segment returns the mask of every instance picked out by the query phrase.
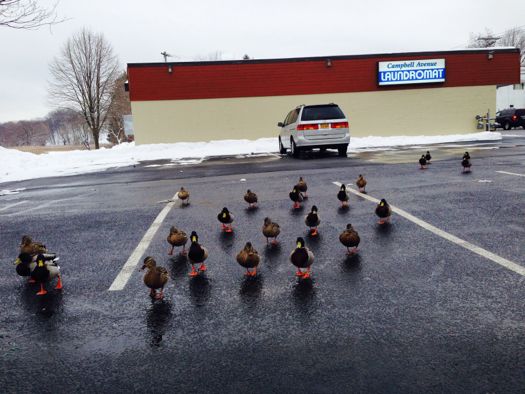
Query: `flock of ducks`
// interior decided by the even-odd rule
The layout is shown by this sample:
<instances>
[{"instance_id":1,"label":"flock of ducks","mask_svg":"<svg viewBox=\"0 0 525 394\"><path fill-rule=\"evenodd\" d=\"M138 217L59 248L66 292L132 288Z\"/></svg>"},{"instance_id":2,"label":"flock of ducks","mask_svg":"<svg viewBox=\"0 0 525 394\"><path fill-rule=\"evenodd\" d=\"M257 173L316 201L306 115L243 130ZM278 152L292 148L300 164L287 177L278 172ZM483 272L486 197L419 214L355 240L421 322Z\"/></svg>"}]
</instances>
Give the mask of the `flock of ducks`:
<instances>
[{"instance_id":1,"label":"flock of ducks","mask_svg":"<svg viewBox=\"0 0 525 394\"><path fill-rule=\"evenodd\" d=\"M29 236L23 235L19 255L15 262L17 275L29 278L29 282L41 285L37 295L47 295L46 285L57 278L55 289L61 290L63 286L57 254L49 252L44 244L34 241ZM205 262L208 257L208 250L200 244L198 234L193 230L189 237L190 245L187 250L188 236L184 231L172 226L166 240L171 247L167 255L173 255L174 249L182 247L180 254L186 256L191 266L190 277L194 277L208 270ZM163 291L169 279L169 273L164 267L158 266L154 258L149 256L144 259L141 270L146 270L143 279L144 283L150 290L150 296L154 299L160 299L164 297ZM310 277L314 256L313 252L307 248L303 237L298 237L294 248L289 257L290 261L296 268L296 276L303 280ZM236 256L237 263L246 270L245 276L256 277L260 259L258 252L249 241ZM347 254L351 255L358 252L360 238L358 232L348 223L346 229L339 235L339 240L343 246L347 248ZM279 224L266 216L262 228L262 233L266 240L268 248L278 245L277 237L282 233ZM293 209L300 209L304 200L308 198L307 192L308 188L307 184L301 176L288 195L293 204ZM304 218L311 237L319 236L318 227L321 222L317 206L313 205L310 211ZM376 206L375 213L379 219L378 224L383 225L390 222L392 209L384 198ZM217 216L222 229L226 233L233 233L234 216L225 206ZM343 209L348 208L349 195L346 189L346 185L342 184L336 196ZM257 209L258 198L255 192L248 189L243 197L250 209ZM190 192L182 186L176 195L183 205L189 205ZM366 193L367 180L360 174L355 184L361 193ZM470 154L465 152L462 160L463 172L471 171ZM419 160L421 169L425 169L432 159L428 150Z\"/></svg>"},{"instance_id":2,"label":"flock of ducks","mask_svg":"<svg viewBox=\"0 0 525 394\"><path fill-rule=\"evenodd\" d=\"M179 253L187 257L191 268L188 275L193 278L207 271L206 261L208 257L208 250L199 241L199 237L196 231L192 231L189 237L184 231L172 226L166 239L169 245L168 255L173 255L175 248L181 248ZM162 299L164 295L163 291L170 277L166 269L157 265L153 257L149 256L144 259L144 263L141 269L146 271L143 279L145 284L150 290L150 296L155 299ZM315 257L313 253L307 246L304 237L297 237L295 247L290 254L289 259L296 269L295 275L301 280L310 278L312 265ZM245 247L236 254L236 262L246 271L244 275L248 277L256 277L261 258L251 242L246 242ZM360 241L359 233L353 228L351 224L347 224L345 230L340 234L339 239L342 245L347 248L347 255L357 254ZM266 246L271 248L279 244L278 237L282 231L279 224L266 216L261 229L262 234L266 239ZM304 200L308 198L308 185L301 176L288 195L293 204L293 209L300 209ZM318 207L314 204L304 219L305 224L309 229L309 236L314 237L319 235L318 227L321 222ZM234 231L233 225L235 217L225 206L217 215L217 219L224 233L230 233ZM392 210L384 198L377 206L375 211L380 224L388 223ZM248 209L258 209L258 195L248 188L244 196L244 200L248 205ZM342 208L348 208L349 195L343 183L338 191L337 196ZM365 193L367 182L363 175L359 175L356 184L360 192ZM177 196L185 205L189 199L189 193L187 189L181 188ZM191 246L185 248L189 241Z\"/></svg>"}]
</instances>

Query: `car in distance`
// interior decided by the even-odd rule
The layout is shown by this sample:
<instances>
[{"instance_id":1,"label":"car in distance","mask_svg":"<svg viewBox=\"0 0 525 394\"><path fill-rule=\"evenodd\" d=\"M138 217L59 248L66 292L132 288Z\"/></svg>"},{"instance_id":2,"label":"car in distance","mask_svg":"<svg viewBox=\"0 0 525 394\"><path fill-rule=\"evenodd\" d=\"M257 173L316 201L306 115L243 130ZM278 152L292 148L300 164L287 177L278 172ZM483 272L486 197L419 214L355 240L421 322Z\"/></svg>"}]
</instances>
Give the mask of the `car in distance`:
<instances>
[{"instance_id":1,"label":"car in distance","mask_svg":"<svg viewBox=\"0 0 525 394\"><path fill-rule=\"evenodd\" d=\"M290 111L283 122L279 122L276 126L281 127L278 140L280 153L284 154L289 150L293 157L298 157L301 151L310 150L317 148L322 150L327 149L338 149L339 156L346 157L348 146L350 141L349 124L348 120L343 112L337 104L329 103L331 104L306 105L301 105Z\"/></svg>"},{"instance_id":2,"label":"car in distance","mask_svg":"<svg viewBox=\"0 0 525 394\"><path fill-rule=\"evenodd\" d=\"M496 123L505 130L509 130L514 127L518 127L520 126L525 129L525 109L509 108L498 112L496 115Z\"/></svg>"}]
</instances>

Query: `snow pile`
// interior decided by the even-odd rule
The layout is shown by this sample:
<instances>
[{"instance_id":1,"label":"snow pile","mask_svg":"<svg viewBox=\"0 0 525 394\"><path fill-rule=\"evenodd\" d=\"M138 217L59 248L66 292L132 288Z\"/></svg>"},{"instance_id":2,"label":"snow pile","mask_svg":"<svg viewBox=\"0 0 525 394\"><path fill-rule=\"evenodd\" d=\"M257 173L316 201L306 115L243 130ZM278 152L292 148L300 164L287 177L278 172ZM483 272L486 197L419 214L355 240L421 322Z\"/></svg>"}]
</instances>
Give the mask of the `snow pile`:
<instances>
[{"instance_id":1,"label":"snow pile","mask_svg":"<svg viewBox=\"0 0 525 394\"><path fill-rule=\"evenodd\" d=\"M52 152L38 155L0 147L0 183L5 182L46 177L71 175L101 171L106 169L132 165L144 161L168 159L176 162L177 165L199 162L204 158L214 156L258 155L272 153L276 153L278 149L276 138L265 138L256 140L224 140L205 142L141 145L137 146L133 143L125 143L109 149ZM501 134L493 132L484 132L471 134L438 136L360 137L351 138L350 151L360 151L368 149L415 145L421 145L456 142L489 141L501 140Z\"/></svg>"}]
</instances>

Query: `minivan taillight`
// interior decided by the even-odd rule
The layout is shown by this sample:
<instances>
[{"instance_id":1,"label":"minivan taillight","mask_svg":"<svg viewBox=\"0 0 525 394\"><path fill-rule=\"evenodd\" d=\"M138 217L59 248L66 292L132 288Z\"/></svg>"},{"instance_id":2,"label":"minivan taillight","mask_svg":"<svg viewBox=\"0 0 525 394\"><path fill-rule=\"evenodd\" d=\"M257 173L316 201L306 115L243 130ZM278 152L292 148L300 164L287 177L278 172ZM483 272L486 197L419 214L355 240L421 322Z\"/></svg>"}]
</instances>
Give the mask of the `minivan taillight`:
<instances>
[{"instance_id":1,"label":"minivan taillight","mask_svg":"<svg viewBox=\"0 0 525 394\"><path fill-rule=\"evenodd\" d=\"M513 115L512 118L513 121L516 121L517 120L517 116L515 115Z\"/></svg>"},{"instance_id":2,"label":"minivan taillight","mask_svg":"<svg viewBox=\"0 0 525 394\"><path fill-rule=\"evenodd\" d=\"M331 126L332 129L344 128L348 128L349 127L349 123L347 122L338 122L336 123L332 123Z\"/></svg>"},{"instance_id":3,"label":"minivan taillight","mask_svg":"<svg viewBox=\"0 0 525 394\"><path fill-rule=\"evenodd\" d=\"M319 124L299 124L297 127L298 132L299 131L308 130L318 130L319 128Z\"/></svg>"}]
</instances>

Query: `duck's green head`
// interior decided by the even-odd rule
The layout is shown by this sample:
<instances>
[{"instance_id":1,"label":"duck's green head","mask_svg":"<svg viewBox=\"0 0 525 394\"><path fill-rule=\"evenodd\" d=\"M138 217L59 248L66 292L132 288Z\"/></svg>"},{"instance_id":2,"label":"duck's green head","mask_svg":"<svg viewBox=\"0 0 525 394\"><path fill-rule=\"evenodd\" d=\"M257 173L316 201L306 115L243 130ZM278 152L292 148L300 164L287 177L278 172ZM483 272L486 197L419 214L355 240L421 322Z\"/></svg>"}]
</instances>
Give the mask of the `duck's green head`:
<instances>
[{"instance_id":1,"label":"duck's green head","mask_svg":"<svg viewBox=\"0 0 525 394\"><path fill-rule=\"evenodd\" d=\"M311 211L312 213L317 214L318 210L317 206L313 205L315 206L312 206Z\"/></svg>"},{"instance_id":2,"label":"duck's green head","mask_svg":"<svg viewBox=\"0 0 525 394\"><path fill-rule=\"evenodd\" d=\"M193 230L190 236L191 242L196 243L198 242L198 236L196 232L194 231Z\"/></svg>"},{"instance_id":3,"label":"duck's green head","mask_svg":"<svg viewBox=\"0 0 525 394\"><path fill-rule=\"evenodd\" d=\"M342 191L346 191L346 185L345 184L341 184L340 190Z\"/></svg>"},{"instance_id":4,"label":"duck's green head","mask_svg":"<svg viewBox=\"0 0 525 394\"><path fill-rule=\"evenodd\" d=\"M27 264L31 263L32 259L31 255L28 253L20 253L16 260L14 264L17 265L22 263L23 264Z\"/></svg>"},{"instance_id":5,"label":"duck's green head","mask_svg":"<svg viewBox=\"0 0 525 394\"><path fill-rule=\"evenodd\" d=\"M351 230L352 228L352 224L348 223L350 224L347 224L346 228L347 230Z\"/></svg>"},{"instance_id":6,"label":"duck's green head","mask_svg":"<svg viewBox=\"0 0 525 394\"><path fill-rule=\"evenodd\" d=\"M225 207L224 207L221 212L223 218L226 218L229 213L229 210Z\"/></svg>"},{"instance_id":7,"label":"duck's green head","mask_svg":"<svg viewBox=\"0 0 525 394\"><path fill-rule=\"evenodd\" d=\"M297 248L304 248L305 246L305 242L303 238L302 237L298 237L296 241Z\"/></svg>"},{"instance_id":8,"label":"duck's green head","mask_svg":"<svg viewBox=\"0 0 525 394\"><path fill-rule=\"evenodd\" d=\"M386 204L387 203L385 199L381 199L379 206L380 205L381 206L385 206Z\"/></svg>"}]
</instances>

